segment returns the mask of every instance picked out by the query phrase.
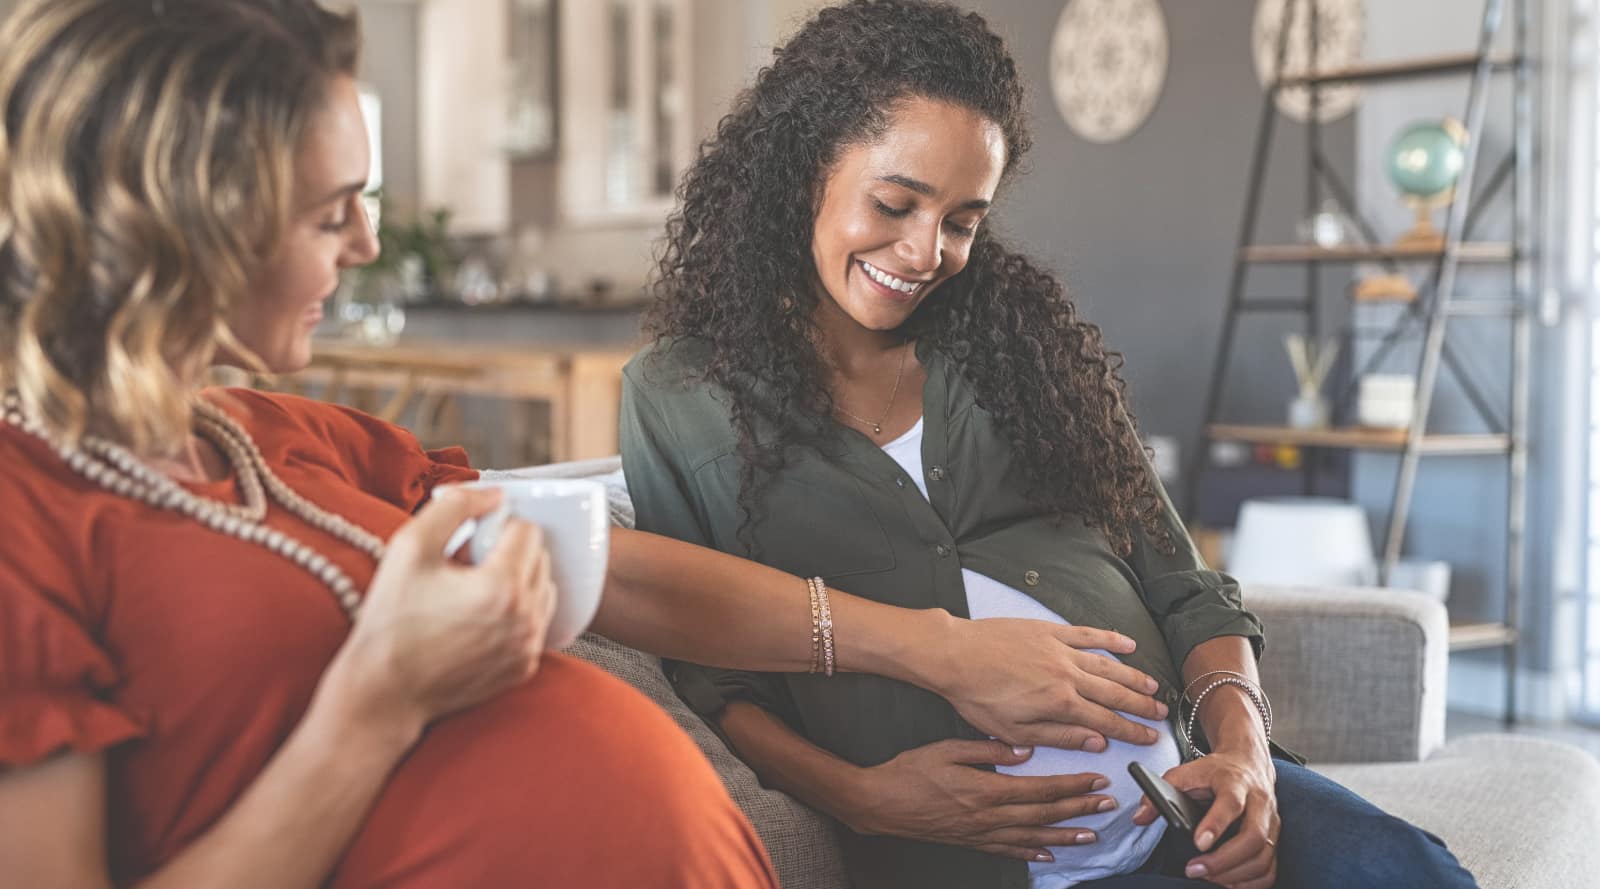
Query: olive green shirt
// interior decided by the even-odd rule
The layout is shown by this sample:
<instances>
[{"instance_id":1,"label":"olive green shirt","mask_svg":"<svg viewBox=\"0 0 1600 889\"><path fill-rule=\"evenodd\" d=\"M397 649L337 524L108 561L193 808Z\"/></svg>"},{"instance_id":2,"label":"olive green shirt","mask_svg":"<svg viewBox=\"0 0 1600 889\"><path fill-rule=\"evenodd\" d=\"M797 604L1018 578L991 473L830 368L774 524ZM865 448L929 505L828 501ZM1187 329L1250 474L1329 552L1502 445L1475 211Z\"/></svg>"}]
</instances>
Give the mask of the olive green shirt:
<instances>
[{"instance_id":1,"label":"olive green shirt","mask_svg":"<svg viewBox=\"0 0 1600 889\"><path fill-rule=\"evenodd\" d=\"M916 353L926 369L922 455L929 497L925 498L899 464L865 436L844 428L835 446L789 450L786 465L767 490L750 530L762 562L797 576L815 576L853 594L905 608L943 608L955 616L969 616L961 569L968 568L1036 598L1071 624L1111 629L1134 638L1138 649L1120 660L1155 677L1176 721L1183 660L1197 644L1225 634L1247 637L1259 657L1263 639L1259 621L1242 607L1239 587L1230 577L1207 569L1163 492L1163 520L1177 548L1167 555L1139 533L1127 558L1117 555L1100 532L1071 517L1063 523L1028 497L1029 481L990 414L976 404L971 388L953 362L919 342ZM648 347L625 368L620 436L624 470L641 529L740 555L739 457L726 399L697 376L710 355L707 343L686 340ZM762 674L678 664L670 671L681 696L702 715L712 717L731 699L746 699L776 713L812 742L857 766L879 765L905 750L949 738L983 738L937 694L873 674ZM859 886L1027 888L1027 865L962 848L890 838L846 836L848 865ZM1173 721L1184 759L1194 756Z\"/></svg>"}]
</instances>

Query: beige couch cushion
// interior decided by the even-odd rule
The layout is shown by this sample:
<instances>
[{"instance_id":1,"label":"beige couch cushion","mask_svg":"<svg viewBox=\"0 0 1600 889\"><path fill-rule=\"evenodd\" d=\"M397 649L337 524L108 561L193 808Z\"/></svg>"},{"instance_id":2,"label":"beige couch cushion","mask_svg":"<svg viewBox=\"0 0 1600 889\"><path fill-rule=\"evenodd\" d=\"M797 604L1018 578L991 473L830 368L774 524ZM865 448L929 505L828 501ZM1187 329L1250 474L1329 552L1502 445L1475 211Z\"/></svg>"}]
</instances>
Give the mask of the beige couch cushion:
<instances>
[{"instance_id":1,"label":"beige couch cushion","mask_svg":"<svg viewBox=\"0 0 1600 889\"><path fill-rule=\"evenodd\" d=\"M1449 743L1424 762L1369 764L1315 765L1316 769L1380 807L1441 837L1485 889L1600 889L1600 876L1591 842L1600 820L1600 762L1584 751L1570 745L1528 737L1497 734L1468 737Z\"/></svg>"}]
</instances>

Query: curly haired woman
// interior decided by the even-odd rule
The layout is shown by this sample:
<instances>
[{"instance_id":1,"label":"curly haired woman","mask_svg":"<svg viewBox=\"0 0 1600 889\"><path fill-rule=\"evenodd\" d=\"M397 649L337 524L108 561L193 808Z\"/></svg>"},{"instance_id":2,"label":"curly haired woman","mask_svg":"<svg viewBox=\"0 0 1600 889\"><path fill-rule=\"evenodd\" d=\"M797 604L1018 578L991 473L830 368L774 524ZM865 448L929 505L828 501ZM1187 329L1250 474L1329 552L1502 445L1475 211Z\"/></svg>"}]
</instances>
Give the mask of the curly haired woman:
<instances>
[{"instance_id":1,"label":"curly haired woman","mask_svg":"<svg viewBox=\"0 0 1600 889\"><path fill-rule=\"evenodd\" d=\"M846 824L848 864L859 885L920 887L1157 887L1212 884L1249 889L1474 885L1441 843L1309 771L1269 743L1269 710L1255 680L1262 630L1231 579L1206 569L1149 467L1124 400L1118 362L1051 275L1005 247L988 219L997 193L1029 146L1016 64L982 18L941 3L855 0L820 12L788 42L736 103L685 178L658 271L652 346L630 364L625 379L623 457L641 528L742 554L888 603L975 618L1030 618L1116 630L1136 640L1134 651L1073 651L1084 669L1062 694L1101 701L1049 746L1000 751L937 695L880 676L752 673L677 666L679 690L765 779ZM1125 771L1137 761L1211 806L1192 839L1166 831ZM1087 780L1098 797L1092 815L1069 815ZM1184 697L1197 698L1194 741L1179 722ZM1126 666L1157 680L1150 693L1113 671ZM1116 695L1096 685L1111 675L1123 680Z\"/></svg>"}]
</instances>

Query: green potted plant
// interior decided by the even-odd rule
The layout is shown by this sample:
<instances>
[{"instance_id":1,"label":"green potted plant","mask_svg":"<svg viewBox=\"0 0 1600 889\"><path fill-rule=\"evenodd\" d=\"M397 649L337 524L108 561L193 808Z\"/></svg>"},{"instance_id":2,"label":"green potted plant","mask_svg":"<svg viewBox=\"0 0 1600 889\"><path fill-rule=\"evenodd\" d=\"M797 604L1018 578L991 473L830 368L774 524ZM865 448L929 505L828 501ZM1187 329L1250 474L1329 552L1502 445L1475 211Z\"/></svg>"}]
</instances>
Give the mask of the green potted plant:
<instances>
[{"instance_id":1,"label":"green potted plant","mask_svg":"<svg viewBox=\"0 0 1600 889\"><path fill-rule=\"evenodd\" d=\"M359 298L370 303L385 300L407 302L439 298L447 293L459 259L449 235L450 210L436 209L421 216L407 219L394 212L387 196L380 191L374 195L378 203L378 235L381 252L376 260L361 269L358 275Z\"/></svg>"}]
</instances>

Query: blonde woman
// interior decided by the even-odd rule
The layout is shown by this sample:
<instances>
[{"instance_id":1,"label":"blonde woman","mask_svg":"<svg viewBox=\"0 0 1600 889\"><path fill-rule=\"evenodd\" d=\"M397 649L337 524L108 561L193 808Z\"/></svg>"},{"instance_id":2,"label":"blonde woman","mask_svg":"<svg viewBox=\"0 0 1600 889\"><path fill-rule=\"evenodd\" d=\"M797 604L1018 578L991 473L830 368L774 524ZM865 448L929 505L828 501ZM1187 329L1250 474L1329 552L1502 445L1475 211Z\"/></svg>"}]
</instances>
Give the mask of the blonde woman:
<instances>
[{"instance_id":1,"label":"blonde woman","mask_svg":"<svg viewBox=\"0 0 1600 889\"><path fill-rule=\"evenodd\" d=\"M0 690L0 856L6 885L63 887L564 886L772 887L763 847L688 738L640 695L596 669L542 649L554 595L538 530L515 524L481 567L445 561L443 543L460 521L494 507L495 494L440 486L476 477L458 450L425 453L407 433L355 412L286 396L196 388L215 363L288 373L308 363L312 331L343 269L370 261L378 250L358 197L369 170L354 84L357 25L306 0L27 0L0 28ZM1021 621L975 624L937 610L905 611L834 593L835 666L914 682L950 698L974 724L1013 743L1062 743L1109 713L1102 705L1150 680L1130 670L1111 674L1102 690L1065 700L1048 679L1083 686L1081 648L1129 649L1115 634ZM801 579L653 535L618 533L598 630L631 645L698 663L767 671L806 670L816 627ZM1092 775L1017 780L974 770L964 793L974 807L1032 808L1038 825L1093 810ZM1001 742L971 742L973 759L1012 762L1027 757ZM1016 838L1044 842L1045 828Z\"/></svg>"}]
</instances>

